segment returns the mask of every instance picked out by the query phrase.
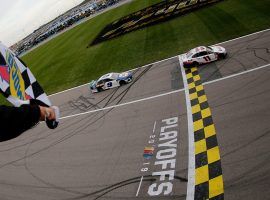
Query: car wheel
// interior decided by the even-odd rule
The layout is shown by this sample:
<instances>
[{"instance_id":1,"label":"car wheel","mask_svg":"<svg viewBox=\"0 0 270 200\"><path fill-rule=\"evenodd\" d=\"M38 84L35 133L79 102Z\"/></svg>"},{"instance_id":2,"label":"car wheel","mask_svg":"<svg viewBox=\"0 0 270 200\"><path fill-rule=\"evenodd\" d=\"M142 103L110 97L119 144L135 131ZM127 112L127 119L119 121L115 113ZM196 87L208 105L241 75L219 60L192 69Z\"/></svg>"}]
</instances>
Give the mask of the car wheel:
<instances>
[{"instance_id":1,"label":"car wheel","mask_svg":"<svg viewBox=\"0 0 270 200\"><path fill-rule=\"evenodd\" d=\"M121 86L125 84L126 84L126 82L122 80L119 82L120 86Z\"/></svg>"},{"instance_id":2,"label":"car wheel","mask_svg":"<svg viewBox=\"0 0 270 200\"><path fill-rule=\"evenodd\" d=\"M220 60L221 59L225 59L226 58L226 54L218 54L218 59Z\"/></svg>"},{"instance_id":3,"label":"car wheel","mask_svg":"<svg viewBox=\"0 0 270 200\"><path fill-rule=\"evenodd\" d=\"M189 69L193 67L194 67L194 62L190 64L184 64L184 68Z\"/></svg>"},{"instance_id":4,"label":"car wheel","mask_svg":"<svg viewBox=\"0 0 270 200\"><path fill-rule=\"evenodd\" d=\"M132 82L133 78L131 76L130 78L126 80L125 84Z\"/></svg>"},{"instance_id":5,"label":"car wheel","mask_svg":"<svg viewBox=\"0 0 270 200\"><path fill-rule=\"evenodd\" d=\"M100 88L97 88L98 93L99 92L103 91L103 89L99 87Z\"/></svg>"},{"instance_id":6,"label":"car wheel","mask_svg":"<svg viewBox=\"0 0 270 200\"><path fill-rule=\"evenodd\" d=\"M199 67L199 63L197 62L193 62L191 67Z\"/></svg>"}]
</instances>

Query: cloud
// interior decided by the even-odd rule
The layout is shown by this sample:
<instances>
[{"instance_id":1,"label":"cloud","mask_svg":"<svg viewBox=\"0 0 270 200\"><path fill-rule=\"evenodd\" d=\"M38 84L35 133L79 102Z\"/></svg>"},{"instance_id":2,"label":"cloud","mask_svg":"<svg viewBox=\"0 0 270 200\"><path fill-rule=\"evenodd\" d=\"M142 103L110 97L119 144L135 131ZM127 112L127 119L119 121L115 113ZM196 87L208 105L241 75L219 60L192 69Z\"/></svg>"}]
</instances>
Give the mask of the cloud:
<instances>
[{"instance_id":1,"label":"cloud","mask_svg":"<svg viewBox=\"0 0 270 200\"><path fill-rule=\"evenodd\" d=\"M52 20L59 15L63 13L69 9L82 2L84 0L21 0L11 0L13 1L0 0L1 11L0 24L0 41L9 46L24 38L42 25Z\"/></svg>"}]
</instances>

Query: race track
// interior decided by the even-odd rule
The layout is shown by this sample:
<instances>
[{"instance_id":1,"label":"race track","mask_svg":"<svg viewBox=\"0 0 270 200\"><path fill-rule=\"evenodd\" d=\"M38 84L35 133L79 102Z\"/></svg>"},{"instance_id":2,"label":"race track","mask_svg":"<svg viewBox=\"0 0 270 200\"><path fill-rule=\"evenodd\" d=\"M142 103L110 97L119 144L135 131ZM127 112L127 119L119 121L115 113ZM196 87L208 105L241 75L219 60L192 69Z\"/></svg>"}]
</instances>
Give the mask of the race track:
<instances>
[{"instance_id":1,"label":"race track","mask_svg":"<svg viewBox=\"0 0 270 200\"><path fill-rule=\"evenodd\" d=\"M23 199L32 200L40 200L97 199L101 200L112 199L118 200L133 199L187 199L188 174L189 146L189 133L186 96L181 67L181 59L177 56L162 61L138 68L133 70L134 78L132 83L119 88L106 91L96 94L91 94L87 85L68 90L51 96L53 103L59 106L62 112L62 118L60 126L54 131L49 130L43 123L17 138L0 144L0 199L7 200ZM270 29L255 34L222 43L228 52L228 58L198 68L199 73L212 115L217 137L224 184L224 199L267 199L270 194L269 188L270 182L270 155L269 151L270 135L269 115L270 105ZM171 132L170 139L165 141L164 131Z\"/></svg>"}]
</instances>

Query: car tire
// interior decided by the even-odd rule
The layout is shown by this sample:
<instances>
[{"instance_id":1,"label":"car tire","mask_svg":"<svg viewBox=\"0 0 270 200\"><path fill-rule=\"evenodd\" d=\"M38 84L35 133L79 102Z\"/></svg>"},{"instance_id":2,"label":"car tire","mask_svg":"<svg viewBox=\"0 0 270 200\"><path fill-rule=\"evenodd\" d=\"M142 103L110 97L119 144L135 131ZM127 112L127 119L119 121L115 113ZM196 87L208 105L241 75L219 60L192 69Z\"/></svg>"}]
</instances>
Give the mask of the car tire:
<instances>
[{"instance_id":1,"label":"car tire","mask_svg":"<svg viewBox=\"0 0 270 200\"><path fill-rule=\"evenodd\" d=\"M191 68L194 67L199 67L199 63L197 62L193 62Z\"/></svg>"},{"instance_id":2,"label":"car tire","mask_svg":"<svg viewBox=\"0 0 270 200\"><path fill-rule=\"evenodd\" d=\"M122 80L119 82L120 86L122 86L126 84L126 82Z\"/></svg>"},{"instance_id":3,"label":"car tire","mask_svg":"<svg viewBox=\"0 0 270 200\"><path fill-rule=\"evenodd\" d=\"M221 53L223 54L218 54L218 60L225 59L226 58L226 54Z\"/></svg>"},{"instance_id":4,"label":"car tire","mask_svg":"<svg viewBox=\"0 0 270 200\"><path fill-rule=\"evenodd\" d=\"M193 64L188 64L184 65L185 70L186 69L190 69L194 67L194 63L196 62L191 63Z\"/></svg>"},{"instance_id":5,"label":"car tire","mask_svg":"<svg viewBox=\"0 0 270 200\"><path fill-rule=\"evenodd\" d=\"M101 88L97 88L97 92L100 92L104 90Z\"/></svg>"}]
</instances>

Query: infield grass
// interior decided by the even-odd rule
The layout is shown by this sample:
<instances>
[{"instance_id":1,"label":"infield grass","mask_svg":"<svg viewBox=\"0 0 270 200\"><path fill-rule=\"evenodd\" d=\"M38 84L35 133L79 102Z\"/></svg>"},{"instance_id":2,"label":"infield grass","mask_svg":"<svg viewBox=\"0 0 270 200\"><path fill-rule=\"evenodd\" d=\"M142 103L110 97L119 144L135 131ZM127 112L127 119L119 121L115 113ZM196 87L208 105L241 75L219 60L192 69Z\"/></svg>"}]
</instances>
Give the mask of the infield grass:
<instances>
[{"instance_id":1,"label":"infield grass","mask_svg":"<svg viewBox=\"0 0 270 200\"><path fill-rule=\"evenodd\" d=\"M123 36L99 44L86 49L86 47L91 42L106 25L126 15L161 1L162 0L136 0L131 3L127 4L98 16L68 31L29 53L22 58L29 66L47 93L52 93L76 86L97 78L106 72L115 71L119 72L169 57L183 53L189 49L199 45L209 45L265 29L270 27L270 0L225 0L221 2L160 24L132 32Z\"/></svg>"}]
</instances>

